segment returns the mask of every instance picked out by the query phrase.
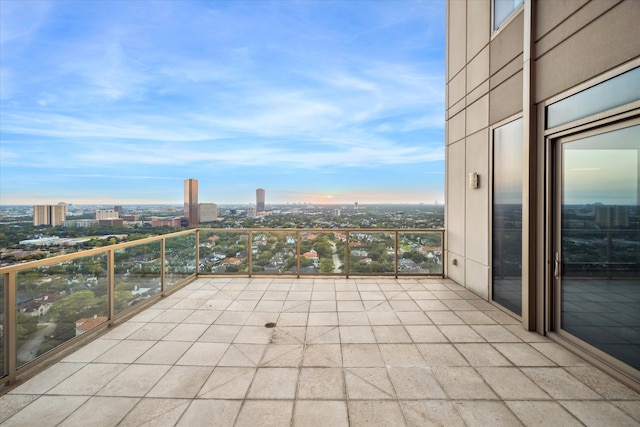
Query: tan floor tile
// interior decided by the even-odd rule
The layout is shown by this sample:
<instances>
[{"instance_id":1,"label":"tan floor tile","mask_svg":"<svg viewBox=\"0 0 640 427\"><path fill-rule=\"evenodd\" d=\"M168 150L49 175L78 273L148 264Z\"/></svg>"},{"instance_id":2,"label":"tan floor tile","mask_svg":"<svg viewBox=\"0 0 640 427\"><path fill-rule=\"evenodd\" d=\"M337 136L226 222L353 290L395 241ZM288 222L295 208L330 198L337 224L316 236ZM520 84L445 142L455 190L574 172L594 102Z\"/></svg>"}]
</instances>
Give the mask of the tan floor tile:
<instances>
[{"instance_id":1,"label":"tan floor tile","mask_svg":"<svg viewBox=\"0 0 640 427\"><path fill-rule=\"evenodd\" d=\"M369 400L365 401L348 401L349 422L352 427L365 427L400 426L405 425L404 417L401 409L397 401L386 401Z\"/></svg>"},{"instance_id":2,"label":"tan floor tile","mask_svg":"<svg viewBox=\"0 0 640 427\"><path fill-rule=\"evenodd\" d=\"M402 324L406 326L409 325L428 325L432 324L431 320L421 311L400 311L396 313Z\"/></svg>"},{"instance_id":3,"label":"tan floor tile","mask_svg":"<svg viewBox=\"0 0 640 427\"><path fill-rule=\"evenodd\" d=\"M231 344L222 358L218 363L218 366L233 366L256 367L261 360L267 346L260 344Z\"/></svg>"},{"instance_id":4,"label":"tan floor tile","mask_svg":"<svg viewBox=\"0 0 640 427\"><path fill-rule=\"evenodd\" d=\"M305 342L308 344L340 344L340 337L339 330L338 326L309 326L306 331L306 335Z\"/></svg>"},{"instance_id":5,"label":"tan floor tile","mask_svg":"<svg viewBox=\"0 0 640 427\"><path fill-rule=\"evenodd\" d=\"M603 398L561 368L522 368L522 372L530 378L539 386L543 389L555 399L564 399L597 400Z\"/></svg>"},{"instance_id":6,"label":"tan floor tile","mask_svg":"<svg viewBox=\"0 0 640 427\"><path fill-rule=\"evenodd\" d=\"M415 344L380 344L379 348L386 365L391 366L424 366L425 364L424 360L417 348Z\"/></svg>"},{"instance_id":7,"label":"tan floor tile","mask_svg":"<svg viewBox=\"0 0 640 427\"><path fill-rule=\"evenodd\" d=\"M273 344L304 344L306 336L306 327L302 326L279 326L274 329L270 343Z\"/></svg>"},{"instance_id":8,"label":"tan floor tile","mask_svg":"<svg viewBox=\"0 0 640 427\"><path fill-rule=\"evenodd\" d=\"M294 313L308 313L309 311L310 303L308 299L302 300L287 300L283 306L283 312Z\"/></svg>"},{"instance_id":9,"label":"tan floor tile","mask_svg":"<svg viewBox=\"0 0 640 427\"><path fill-rule=\"evenodd\" d=\"M171 365L145 365L138 364L129 366L114 378L100 390L98 391L97 395L102 396L143 397L166 373L170 369Z\"/></svg>"},{"instance_id":10,"label":"tan floor tile","mask_svg":"<svg viewBox=\"0 0 640 427\"><path fill-rule=\"evenodd\" d=\"M449 341L441 332L436 326L432 325L405 325L405 328L409 334L412 339L414 343L446 343Z\"/></svg>"},{"instance_id":11,"label":"tan floor tile","mask_svg":"<svg viewBox=\"0 0 640 427\"><path fill-rule=\"evenodd\" d=\"M430 300L417 300L416 303L421 309L429 314L433 311L446 311L450 310L446 305L439 300L434 299Z\"/></svg>"},{"instance_id":12,"label":"tan floor tile","mask_svg":"<svg viewBox=\"0 0 640 427\"><path fill-rule=\"evenodd\" d=\"M197 397L205 399L243 399L246 395L248 389L254 377L257 368L237 367L216 367L199 391Z\"/></svg>"},{"instance_id":13,"label":"tan floor tile","mask_svg":"<svg viewBox=\"0 0 640 427\"><path fill-rule=\"evenodd\" d=\"M426 290L411 290L407 291L407 293L412 299L417 301L420 300L435 300L439 299L430 291Z\"/></svg>"},{"instance_id":14,"label":"tan floor tile","mask_svg":"<svg viewBox=\"0 0 640 427\"><path fill-rule=\"evenodd\" d=\"M512 366L512 363L507 359L490 344L476 343L471 343L467 344L461 343L463 344L455 344L455 346L465 358L469 361L470 365L478 367L481 366Z\"/></svg>"},{"instance_id":15,"label":"tan floor tile","mask_svg":"<svg viewBox=\"0 0 640 427\"><path fill-rule=\"evenodd\" d=\"M268 344L270 340L273 330L262 326L243 326L235 338L233 342L243 344Z\"/></svg>"},{"instance_id":16,"label":"tan floor tile","mask_svg":"<svg viewBox=\"0 0 640 427\"><path fill-rule=\"evenodd\" d=\"M486 311L486 314L498 323L505 325L521 325L521 321L511 316L504 312L500 311Z\"/></svg>"},{"instance_id":17,"label":"tan floor tile","mask_svg":"<svg viewBox=\"0 0 640 427\"><path fill-rule=\"evenodd\" d=\"M265 327L265 324L270 323L276 323L279 315L279 313L269 312L262 312L254 311L249 317L246 322L245 326L261 327Z\"/></svg>"},{"instance_id":18,"label":"tan floor tile","mask_svg":"<svg viewBox=\"0 0 640 427\"><path fill-rule=\"evenodd\" d=\"M347 300L337 300L337 312L360 312L364 311L364 307L361 301Z\"/></svg>"},{"instance_id":19,"label":"tan floor tile","mask_svg":"<svg viewBox=\"0 0 640 427\"><path fill-rule=\"evenodd\" d=\"M434 375L447 394L452 399L499 399L496 395L486 383L482 377L472 367L436 367L432 369Z\"/></svg>"},{"instance_id":20,"label":"tan floor tile","mask_svg":"<svg viewBox=\"0 0 640 427\"><path fill-rule=\"evenodd\" d=\"M97 358L110 349L115 345L121 341L118 340L108 339L97 339L80 348L76 351L64 358L62 362L90 362Z\"/></svg>"},{"instance_id":21,"label":"tan floor tile","mask_svg":"<svg viewBox=\"0 0 640 427\"><path fill-rule=\"evenodd\" d=\"M60 395L93 395L100 389L125 369L128 365L120 364L96 363L87 365L50 390L47 394Z\"/></svg>"},{"instance_id":22,"label":"tan floor tile","mask_svg":"<svg viewBox=\"0 0 640 427\"><path fill-rule=\"evenodd\" d=\"M338 318L336 312L310 312L309 315L307 325L310 326L338 326Z\"/></svg>"},{"instance_id":23,"label":"tan floor tile","mask_svg":"<svg viewBox=\"0 0 640 427\"><path fill-rule=\"evenodd\" d=\"M295 407L295 412L293 425L302 427L323 425L335 427L349 426L346 401L297 401Z\"/></svg>"},{"instance_id":24,"label":"tan floor tile","mask_svg":"<svg viewBox=\"0 0 640 427\"><path fill-rule=\"evenodd\" d=\"M205 324L179 324L166 335L161 339L168 341L197 341L200 336L206 331L209 325Z\"/></svg>"},{"instance_id":25,"label":"tan floor tile","mask_svg":"<svg viewBox=\"0 0 640 427\"><path fill-rule=\"evenodd\" d=\"M282 327L287 326L307 326L308 313L306 312L301 313L295 312L293 313L281 313L277 321L277 325Z\"/></svg>"},{"instance_id":26,"label":"tan floor tile","mask_svg":"<svg viewBox=\"0 0 640 427\"><path fill-rule=\"evenodd\" d=\"M172 426L176 424L191 402L189 399L142 399L126 416L118 425L120 427L136 427L144 425L167 426Z\"/></svg>"},{"instance_id":27,"label":"tan floor tile","mask_svg":"<svg viewBox=\"0 0 640 427\"><path fill-rule=\"evenodd\" d=\"M3 427L23 427L29 425L43 426L56 425L82 405L90 398L87 396L42 396L32 403L16 413L2 423Z\"/></svg>"},{"instance_id":28,"label":"tan floor tile","mask_svg":"<svg viewBox=\"0 0 640 427\"><path fill-rule=\"evenodd\" d=\"M407 333L403 326L372 326L373 332L377 343L381 344L400 343L411 343L412 341L411 337Z\"/></svg>"},{"instance_id":29,"label":"tan floor tile","mask_svg":"<svg viewBox=\"0 0 640 427\"><path fill-rule=\"evenodd\" d=\"M311 300L312 291L303 291L293 290L291 291L290 291L287 297L287 301L303 301L307 302Z\"/></svg>"},{"instance_id":30,"label":"tan floor tile","mask_svg":"<svg viewBox=\"0 0 640 427\"><path fill-rule=\"evenodd\" d=\"M253 312L258 302L257 300L241 300L235 299L226 309L226 311L234 312Z\"/></svg>"},{"instance_id":31,"label":"tan floor tile","mask_svg":"<svg viewBox=\"0 0 640 427\"><path fill-rule=\"evenodd\" d=\"M41 396L38 395L4 394L6 395L0 396L0 424L30 404L35 400Z\"/></svg>"},{"instance_id":32,"label":"tan floor tile","mask_svg":"<svg viewBox=\"0 0 640 427\"><path fill-rule=\"evenodd\" d=\"M229 347L229 344L223 343L210 343L196 342L190 347L176 363L176 365L210 366L216 366Z\"/></svg>"},{"instance_id":33,"label":"tan floor tile","mask_svg":"<svg viewBox=\"0 0 640 427\"><path fill-rule=\"evenodd\" d=\"M425 360L426 366L432 367L439 366L468 366L469 364L455 347L451 344L417 344L416 346Z\"/></svg>"},{"instance_id":34,"label":"tan floor tile","mask_svg":"<svg viewBox=\"0 0 640 427\"><path fill-rule=\"evenodd\" d=\"M260 363L260 367L298 367L301 365L303 353L303 344L279 344L277 345L268 345Z\"/></svg>"},{"instance_id":35,"label":"tan floor tile","mask_svg":"<svg viewBox=\"0 0 640 427\"><path fill-rule=\"evenodd\" d=\"M284 302L286 299L288 295L288 291L271 290L267 290L264 294L262 298L262 301L280 301Z\"/></svg>"},{"instance_id":36,"label":"tan floor tile","mask_svg":"<svg viewBox=\"0 0 640 427\"><path fill-rule=\"evenodd\" d=\"M485 342L485 340L468 325L442 325L438 327L442 333L446 336L448 340L454 343L466 343Z\"/></svg>"},{"instance_id":37,"label":"tan floor tile","mask_svg":"<svg viewBox=\"0 0 640 427\"><path fill-rule=\"evenodd\" d=\"M368 311L367 314L369 321L371 325L400 325L401 323L398 317L395 312L391 311L375 312L377 311Z\"/></svg>"},{"instance_id":38,"label":"tan floor tile","mask_svg":"<svg viewBox=\"0 0 640 427\"><path fill-rule=\"evenodd\" d=\"M303 357L303 366L308 367L342 367L342 361L341 346L338 344L315 344L305 346Z\"/></svg>"},{"instance_id":39,"label":"tan floor tile","mask_svg":"<svg viewBox=\"0 0 640 427\"><path fill-rule=\"evenodd\" d=\"M583 425L557 402L533 401L505 401L506 404L526 426L553 427L578 427Z\"/></svg>"},{"instance_id":40,"label":"tan floor tile","mask_svg":"<svg viewBox=\"0 0 640 427\"><path fill-rule=\"evenodd\" d=\"M61 423L57 425L66 427L75 426L87 426L87 420L91 420L91 424L101 426L116 425L138 402L139 398L121 397L92 397Z\"/></svg>"},{"instance_id":41,"label":"tan floor tile","mask_svg":"<svg viewBox=\"0 0 640 427\"><path fill-rule=\"evenodd\" d=\"M191 366L173 366L165 375L147 394L148 397L181 398L194 398L197 394L204 383L212 372L213 368L209 367Z\"/></svg>"},{"instance_id":42,"label":"tan floor tile","mask_svg":"<svg viewBox=\"0 0 640 427\"><path fill-rule=\"evenodd\" d=\"M156 322L179 323L185 320L188 316L192 314L194 310L186 309L167 309L162 313L155 317L151 322Z\"/></svg>"},{"instance_id":43,"label":"tan floor tile","mask_svg":"<svg viewBox=\"0 0 640 427\"><path fill-rule=\"evenodd\" d=\"M564 401L559 402L577 418L587 426L621 426L630 427L639 425L638 423L614 405L609 402L604 402Z\"/></svg>"},{"instance_id":44,"label":"tan floor tile","mask_svg":"<svg viewBox=\"0 0 640 427\"><path fill-rule=\"evenodd\" d=\"M573 353L556 343L550 343L530 343L531 346L551 360L561 366L567 367L568 366L588 366L587 362Z\"/></svg>"},{"instance_id":45,"label":"tan floor tile","mask_svg":"<svg viewBox=\"0 0 640 427\"><path fill-rule=\"evenodd\" d=\"M315 291L315 289L312 293L311 300L314 301L335 301L336 297L335 292L329 291Z\"/></svg>"},{"instance_id":46,"label":"tan floor tile","mask_svg":"<svg viewBox=\"0 0 640 427\"><path fill-rule=\"evenodd\" d=\"M191 427L199 425L215 426L224 427L232 425L238 414L242 403L241 401L201 399L193 400L180 419L177 426L184 426Z\"/></svg>"},{"instance_id":47,"label":"tan floor tile","mask_svg":"<svg viewBox=\"0 0 640 427\"><path fill-rule=\"evenodd\" d=\"M296 386L298 379L299 369L295 368L259 368L256 373L252 384L247 394L247 399L294 399L296 392Z\"/></svg>"},{"instance_id":48,"label":"tan floor tile","mask_svg":"<svg viewBox=\"0 0 640 427\"><path fill-rule=\"evenodd\" d=\"M497 427L506 427L523 426L522 422L515 416L503 402L481 401L458 401L453 403L468 427L484 427L488 426Z\"/></svg>"},{"instance_id":49,"label":"tan floor tile","mask_svg":"<svg viewBox=\"0 0 640 427\"><path fill-rule=\"evenodd\" d=\"M283 400L279 401L269 400L250 400L244 402L236 421L235 427L278 427L290 425L293 411L294 401L290 400Z\"/></svg>"},{"instance_id":50,"label":"tan floor tile","mask_svg":"<svg viewBox=\"0 0 640 427\"><path fill-rule=\"evenodd\" d=\"M611 403L615 405L638 422L640 423L640 401L635 400L633 401L611 401Z\"/></svg>"},{"instance_id":51,"label":"tan floor tile","mask_svg":"<svg viewBox=\"0 0 640 427\"><path fill-rule=\"evenodd\" d=\"M369 326L369 321L366 312L338 312L339 326Z\"/></svg>"},{"instance_id":52,"label":"tan floor tile","mask_svg":"<svg viewBox=\"0 0 640 427\"><path fill-rule=\"evenodd\" d=\"M421 400L417 401L399 401L404 412L408 426L422 427L423 426L431 426L464 427L465 423L456 410L452 402L440 400Z\"/></svg>"},{"instance_id":53,"label":"tan floor tile","mask_svg":"<svg viewBox=\"0 0 640 427\"><path fill-rule=\"evenodd\" d=\"M16 394L44 394L49 390L68 378L87 365L84 363L75 363L59 362L11 390L9 393ZM2 411L0 408L0 414Z\"/></svg>"},{"instance_id":54,"label":"tan floor tile","mask_svg":"<svg viewBox=\"0 0 640 427\"><path fill-rule=\"evenodd\" d=\"M142 327L135 332L130 335L127 339L130 340L159 340L166 336L167 334L177 326L177 323L147 323Z\"/></svg>"},{"instance_id":55,"label":"tan floor tile","mask_svg":"<svg viewBox=\"0 0 640 427\"><path fill-rule=\"evenodd\" d=\"M390 304L397 314L400 312L420 312L421 308L412 300L403 300L388 298ZM397 295L401 295L405 293L400 293Z\"/></svg>"},{"instance_id":56,"label":"tan floor tile","mask_svg":"<svg viewBox=\"0 0 640 427\"><path fill-rule=\"evenodd\" d=\"M437 325L463 325L465 322L452 311L427 311L426 313L433 323Z\"/></svg>"},{"instance_id":57,"label":"tan floor tile","mask_svg":"<svg viewBox=\"0 0 640 427\"><path fill-rule=\"evenodd\" d=\"M340 291L336 292L336 299L339 301L352 300L356 301L361 302L361 300L359 292L355 291Z\"/></svg>"},{"instance_id":58,"label":"tan floor tile","mask_svg":"<svg viewBox=\"0 0 640 427\"><path fill-rule=\"evenodd\" d=\"M479 311L474 309L476 311L459 311L455 313L467 324L472 325L495 325L497 322L490 317L486 315L483 311Z\"/></svg>"},{"instance_id":59,"label":"tan floor tile","mask_svg":"<svg viewBox=\"0 0 640 427\"><path fill-rule=\"evenodd\" d=\"M311 301L309 307L309 312L335 312L337 309L337 305L335 300L320 300L316 301Z\"/></svg>"},{"instance_id":60,"label":"tan floor tile","mask_svg":"<svg viewBox=\"0 0 640 427\"><path fill-rule=\"evenodd\" d=\"M445 399L446 395L434 376L431 368L423 367L387 367L389 375L393 384L398 398L401 399ZM460 368L450 368L454 370Z\"/></svg>"},{"instance_id":61,"label":"tan floor tile","mask_svg":"<svg viewBox=\"0 0 640 427\"><path fill-rule=\"evenodd\" d=\"M177 302L173 307L179 309L197 309L206 303L209 299L213 298L216 292L206 291L208 298L185 298Z\"/></svg>"},{"instance_id":62,"label":"tan floor tile","mask_svg":"<svg viewBox=\"0 0 640 427\"><path fill-rule=\"evenodd\" d=\"M609 400L640 400L640 394L632 390L628 387L613 378L600 370L592 366L577 366L564 368L573 376L599 394Z\"/></svg>"},{"instance_id":63,"label":"tan floor tile","mask_svg":"<svg viewBox=\"0 0 640 427\"><path fill-rule=\"evenodd\" d=\"M376 340L373 331L372 327L368 326L339 326L340 332L341 341L343 344L352 343L376 343Z\"/></svg>"},{"instance_id":64,"label":"tan floor tile","mask_svg":"<svg viewBox=\"0 0 640 427\"><path fill-rule=\"evenodd\" d=\"M219 325L235 325L244 326L252 313L249 311L225 311L215 320L214 324Z\"/></svg>"},{"instance_id":65,"label":"tan floor tile","mask_svg":"<svg viewBox=\"0 0 640 427\"><path fill-rule=\"evenodd\" d=\"M301 368L299 376L297 399L304 399L341 400L345 398L344 393L343 373L341 368Z\"/></svg>"},{"instance_id":66,"label":"tan floor tile","mask_svg":"<svg viewBox=\"0 0 640 427\"><path fill-rule=\"evenodd\" d=\"M511 361L514 365L522 367L527 366L555 366L555 363L536 350L530 345L526 343L497 343L492 345Z\"/></svg>"},{"instance_id":67,"label":"tan floor tile","mask_svg":"<svg viewBox=\"0 0 640 427\"><path fill-rule=\"evenodd\" d=\"M494 343L499 343L522 342L520 338L519 338L513 334L503 326L495 324L496 325L475 325L471 326L479 335L483 337L486 341Z\"/></svg>"},{"instance_id":68,"label":"tan floor tile","mask_svg":"<svg viewBox=\"0 0 640 427\"><path fill-rule=\"evenodd\" d=\"M203 324L210 325L217 319L222 312L221 311L204 309L200 309L195 311L184 320L183 323Z\"/></svg>"},{"instance_id":69,"label":"tan floor tile","mask_svg":"<svg viewBox=\"0 0 640 427\"><path fill-rule=\"evenodd\" d=\"M549 395L546 393L518 369L514 367L479 367L475 369L503 400L546 400L550 399Z\"/></svg>"},{"instance_id":70,"label":"tan floor tile","mask_svg":"<svg viewBox=\"0 0 640 427\"><path fill-rule=\"evenodd\" d=\"M201 342L226 343L231 343L235 338L243 326L238 325L221 325L215 324L210 326L209 326L207 330L199 337L198 341Z\"/></svg>"},{"instance_id":71,"label":"tan floor tile","mask_svg":"<svg viewBox=\"0 0 640 427\"><path fill-rule=\"evenodd\" d=\"M450 310L459 311L475 311L478 309L468 301L460 299L446 299L442 301Z\"/></svg>"},{"instance_id":72,"label":"tan floor tile","mask_svg":"<svg viewBox=\"0 0 640 427\"><path fill-rule=\"evenodd\" d=\"M385 365L383 360L377 344L343 344L342 347L343 367L381 367Z\"/></svg>"},{"instance_id":73,"label":"tan floor tile","mask_svg":"<svg viewBox=\"0 0 640 427\"><path fill-rule=\"evenodd\" d=\"M379 368L351 368L345 369L344 373L348 398L352 400L389 399L396 399L395 391L390 379L386 368L381 367Z\"/></svg>"}]
</instances>

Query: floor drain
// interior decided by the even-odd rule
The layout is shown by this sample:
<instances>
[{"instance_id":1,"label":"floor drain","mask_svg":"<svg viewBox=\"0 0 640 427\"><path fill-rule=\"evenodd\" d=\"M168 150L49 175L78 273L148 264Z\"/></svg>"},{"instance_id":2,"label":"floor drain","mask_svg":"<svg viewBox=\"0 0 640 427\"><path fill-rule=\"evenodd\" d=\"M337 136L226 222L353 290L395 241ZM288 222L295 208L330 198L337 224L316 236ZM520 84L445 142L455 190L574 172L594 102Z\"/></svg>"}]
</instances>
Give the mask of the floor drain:
<instances>
[{"instance_id":1,"label":"floor drain","mask_svg":"<svg viewBox=\"0 0 640 427\"><path fill-rule=\"evenodd\" d=\"M277 324L273 322L269 322L264 325L267 328L274 328L276 325Z\"/></svg>"}]
</instances>

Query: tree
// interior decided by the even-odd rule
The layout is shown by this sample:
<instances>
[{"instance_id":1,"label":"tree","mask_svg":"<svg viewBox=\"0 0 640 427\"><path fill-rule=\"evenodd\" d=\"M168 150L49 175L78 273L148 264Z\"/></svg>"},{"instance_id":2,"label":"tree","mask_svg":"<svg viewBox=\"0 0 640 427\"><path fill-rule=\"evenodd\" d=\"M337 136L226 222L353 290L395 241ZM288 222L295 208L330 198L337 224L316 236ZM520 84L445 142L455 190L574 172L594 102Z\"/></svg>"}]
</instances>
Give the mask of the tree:
<instances>
[{"instance_id":1,"label":"tree","mask_svg":"<svg viewBox=\"0 0 640 427\"><path fill-rule=\"evenodd\" d=\"M334 270L334 266L333 262L330 258L326 258L321 260L319 267L319 271L322 273L332 273Z\"/></svg>"}]
</instances>

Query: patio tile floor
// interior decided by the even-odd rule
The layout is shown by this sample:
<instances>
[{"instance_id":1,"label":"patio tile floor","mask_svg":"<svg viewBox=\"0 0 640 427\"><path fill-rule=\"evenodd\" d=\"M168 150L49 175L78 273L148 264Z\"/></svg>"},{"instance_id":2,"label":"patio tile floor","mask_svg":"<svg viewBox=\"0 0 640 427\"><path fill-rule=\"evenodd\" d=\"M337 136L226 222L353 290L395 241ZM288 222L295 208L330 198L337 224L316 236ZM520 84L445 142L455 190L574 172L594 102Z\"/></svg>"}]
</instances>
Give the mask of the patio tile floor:
<instances>
[{"instance_id":1,"label":"patio tile floor","mask_svg":"<svg viewBox=\"0 0 640 427\"><path fill-rule=\"evenodd\" d=\"M517 321L448 279L384 278L276 278L200 278L110 331L0 397L0 425L7 426L40 425L153 426L406 426L621 425L640 425L640 395L547 338L522 330ZM277 325L273 328L264 327L269 321Z\"/></svg>"}]
</instances>

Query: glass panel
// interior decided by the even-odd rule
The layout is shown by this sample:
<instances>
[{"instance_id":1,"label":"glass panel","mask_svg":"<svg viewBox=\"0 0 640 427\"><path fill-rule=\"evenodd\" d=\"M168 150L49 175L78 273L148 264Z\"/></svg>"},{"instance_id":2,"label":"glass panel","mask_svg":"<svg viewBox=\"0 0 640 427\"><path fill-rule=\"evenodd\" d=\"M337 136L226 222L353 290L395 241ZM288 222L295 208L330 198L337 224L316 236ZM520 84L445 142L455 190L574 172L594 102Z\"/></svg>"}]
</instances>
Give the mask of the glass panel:
<instances>
[{"instance_id":1,"label":"glass panel","mask_svg":"<svg viewBox=\"0 0 640 427\"><path fill-rule=\"evenodd\" d=\"M494 0L494 30L498 29L499 27L524 0Z\"/></svg>"},{"instance_id":2,"label":"glass panel","mask_svg":"<svg viewBox=\"0 0 640 427\"><path fill-rule=\"evenodd\" d=\"M165 241L165 283L166 287L172 286L182 281L183 279L196 273L196 262L195 233L180 236L167 238Z\"/></svg>"},{"instance_id":3,"label":"glass panel","mask_svg":"<svg viewBox=\"0 0 640 427\"><path fill-rule=\"evenodd\" d=\"M349 240L350 274L365 273L388 274L395 274L395 234L388 232L368 232L352 232L349 236Z\"/></svg>"},{"instance_id":4,"label":"glass panel","mask_svg":"<svg viewBox=\"0 0 640 427\"><path fill-rule=\"evenodd\" d=\"M301 273L324 274L343 273L344 269L344 257L346 244L344 242L346 237L343 233L335 232L306 232L304 231L300 232L301 246L300 244L301 259Z\"/></svg>"},{"instance_id":5,"label":"glass panel","mask_svg":"<svg viewBox=\"0 0 640 427\"><path fill-rule=\"evenodd\" d=\"M5 275L0 273L0 378L5 376L5 366L7 366L5 359L6 356L5 351L5 334L4 332L6 327L5 316L4 309L5 311Z\"/></svg>"},{"instance_id":6,"label":"glass panel","mask_svg":"<svg viewBox=\"0 0 640 427\"><path fill-rule=\"evenodd\" d=\"M248 273L248 254L247 249L248 231L238 232L229 232L209 231L201 230L199 240L199 273L206 273L227 274L236 273Z\"/></svg>"},{"instance_id":7,"label":"glass panel","mask_svg":"<svg viewBox=\"0 0 640 427\"><path fill-rule=\"evenodd\" d=\"M522 119L518 119L494 130L493 147L493 200L492 223L492 296L493 300L517 314L521 315L522 277L522 174L523 134Z\"/></svg>"},{"instance_id":8,"label":"glass panel","mask_svg":"<svg viewBox=\"0 0 640 427\"><path fill-rule=\"evenodd\" d=\"M640 100L640 68L636 68L625 73L557 102L552 104L547 107L547 121L546 128L551 128L563 124L626 104L635 101Z\"/></svg>"},{"instance_id":9,"label":"glass panel","mask_svg":"<svg viewBox=\"0 0 640 427\"><path fill-rule=\"evenodd\" d=\"M296 264L296 244L295 233L289 232L277 232L265 231L252 233L252 242L251 246L252 256L252 272L280 274L289 273L296 273L297 269Z\"/></svg>"},{"instance_id":10,"label":"glass panel","mask_svg":"<svg viewBox=\"0 0 640 427\"><path fill-rule=\"evenodd\" d=\"M562 144L561 262L561 328L566 331L640 370L640 153L640 126L634 126Z\"/></svg>"},{"instance_id":11,"label":"glass panel","mask_svg":"<svg viewBox=\"0 0 640 427\"><path fill-rule=\"evenodd\" d=\"M130 307L147 299L161 291L161 240L129 247L115 251L115 314L121 313Z\"/></svg>"},{"instance_id":12,"label":"glass panel","mask_svg":"<svg viewBox=\"0 0 640 427\"><path fill-rule=\"evenodd\" d=\"M409 233L399 233L399 249L398 272L406 274L410 273L419 274L442 274L442 234L439 232L413 232Z\"/></svg>"},{"instance_id":13,"label":"glass panel","mask_svg":"<svg viewBox=\"0 0 640 427\"><path fill-rule=\"evenodd\" d=\"M108 302L107 257L105 253L100 255L84 257L48 266L31 268L16 273L17 366L21 366L52 349L108 320Z\"/></svg>"}]
</instances>

